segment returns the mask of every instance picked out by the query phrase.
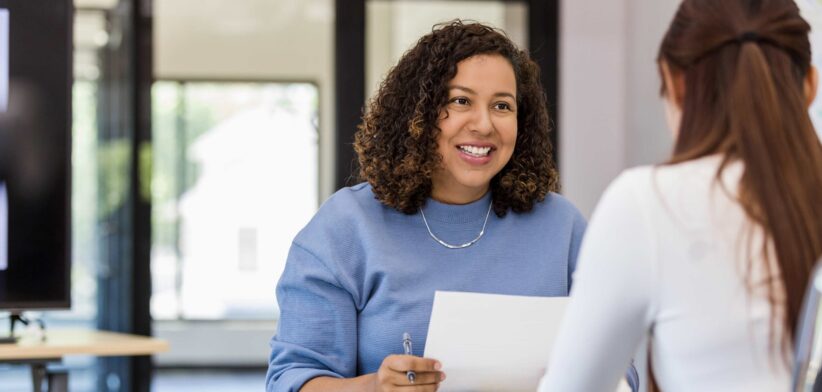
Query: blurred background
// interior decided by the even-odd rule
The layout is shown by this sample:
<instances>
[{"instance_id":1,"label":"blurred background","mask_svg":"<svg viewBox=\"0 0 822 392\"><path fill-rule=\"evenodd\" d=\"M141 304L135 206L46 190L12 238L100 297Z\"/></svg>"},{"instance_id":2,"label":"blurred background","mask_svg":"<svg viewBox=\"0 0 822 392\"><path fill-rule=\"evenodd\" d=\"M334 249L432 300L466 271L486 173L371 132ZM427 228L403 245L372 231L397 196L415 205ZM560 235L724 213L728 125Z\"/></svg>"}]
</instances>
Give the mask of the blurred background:
<instances>
[{"instance_id":1,"label":"blurred background","mask_svg":"<svg viewBox=\"0 0 822 392\"><path fill-rule=\"evenodd\" d=\"M350 182L353 157L351 142L364 103L399 56L435 24L457 18L481 21L501 28L540 63L555 129L555 146L564 194L588 216L608 183L626 167L664 161L673 142L664 122L655 57L659 42L679 2L675 0L475 1L371 0L74 0L72 116L72 310L42 313L50 326L77 326L149 334L168 340L172 350L149 359L70 357L64 362L73 391L262 391L270 338L276 330L278 311L274 290L292 238L331 193ZM28 368L0 364L0 391L27 391L31 389ZM806 0L800 6L815 26L822 26L819 1Z\"/></svg>"}]
</instances>

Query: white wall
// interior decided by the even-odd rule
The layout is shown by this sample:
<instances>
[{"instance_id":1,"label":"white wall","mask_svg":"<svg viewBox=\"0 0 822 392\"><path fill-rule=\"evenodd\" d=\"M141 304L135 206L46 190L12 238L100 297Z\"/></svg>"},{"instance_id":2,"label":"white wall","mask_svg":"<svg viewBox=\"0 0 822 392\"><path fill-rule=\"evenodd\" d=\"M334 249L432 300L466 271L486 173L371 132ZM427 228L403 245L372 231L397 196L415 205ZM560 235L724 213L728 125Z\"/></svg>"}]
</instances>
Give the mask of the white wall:
<instances>
[{"instance_id":1,"label":"white wall","mask_svg":"<svg viewBox=\"0 0 822 392\"><path fill-rule=\"evenodd\" d=\"M671 148L672 138L665 124L662 107L658 97L659 79L655 62L657 48L678 4L679 0L623 0L613 1L576 0L563 2L561 7L560 116L561 179L564 194L588 217L605 188L624 169L635 165L655 163L664 160Z\"/></svg>"},{"instance_id":2,"label":"white wall","mask_svg":"<svg viewBox=\"0 0 822 392\"><path fill-rule=\"evenodd\" d=\"M814 0L798 0L797 3L801 11L803 17L810 23L811 27L810 40L814 66L818 69L822 69L822 3ZM820 99L822 94L818 94L817 97L809 109L810 114L818 135L822 140L822 99Z\"/></svg>"},{"instance_id":3,"label":"white wall","mask_svg":"<svg viewBox=\"0 0 822 392\"><path fill-rule=\"evenodd\" d=\"M627 10L623 1L596 2L589 0L563 1L561 8L560 77L560 164L563 192L585 215L589 214L605 186L625 165L625 138L627 123L625 95L627 58Z\"/></svg>"},{"instance_id":4,"label":"white wall","mask_svg":"<svg viewBox=\"0 0 822 392\"><path fill-rule=\"evenodd\" d=\"M669 157L673 144L672 134L665 124L664 114L659 92L661 84L656 61L659 46L680 1L666 0L662 1L640 0L628 0L627 5L629 18L628 29L628 56L626 100L628 111L626 157L628 166L632 166L660 162L665 160Z\"/></svg>"}]
</instances>

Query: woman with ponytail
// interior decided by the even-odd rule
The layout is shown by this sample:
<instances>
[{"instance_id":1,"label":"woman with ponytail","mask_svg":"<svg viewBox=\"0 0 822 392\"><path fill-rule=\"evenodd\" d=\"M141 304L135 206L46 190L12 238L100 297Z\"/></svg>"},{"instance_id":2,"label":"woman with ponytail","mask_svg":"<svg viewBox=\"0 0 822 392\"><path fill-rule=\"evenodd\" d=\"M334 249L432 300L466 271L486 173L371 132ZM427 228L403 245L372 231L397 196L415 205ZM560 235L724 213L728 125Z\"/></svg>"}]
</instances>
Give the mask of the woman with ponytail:
<instances>
[{"instance_id":1,"label":"woman with ponytail","mask_svg":"<svg viewBox=\"0 0 822 392\"><path fill-rule=\"evenodd\" d=\"M676 139L671 160L658 166L629 169L610 185L595 211L581 249L569 307L540 391L612 391L643 339L649 338L651 384L667 391L776 391L789 389L793 338L810 272L822 252L822 147L806 111L816 94L817 72L810 64L809 28L792 0L684 0L662 42L658 58L667 117Z\"/></svg>"}]
</instances>

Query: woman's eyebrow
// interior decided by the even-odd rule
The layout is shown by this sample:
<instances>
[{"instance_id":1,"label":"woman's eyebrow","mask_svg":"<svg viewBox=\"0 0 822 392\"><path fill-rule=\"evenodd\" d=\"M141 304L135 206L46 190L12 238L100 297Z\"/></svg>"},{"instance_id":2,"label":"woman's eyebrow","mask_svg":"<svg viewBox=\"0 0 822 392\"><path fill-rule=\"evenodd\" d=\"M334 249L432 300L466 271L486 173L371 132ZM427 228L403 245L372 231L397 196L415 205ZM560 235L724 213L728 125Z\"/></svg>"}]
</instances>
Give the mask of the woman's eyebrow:
<instances>
[{"instance_id":1,"label":"woman's eyebrow","mask_svg":"<svg viewBox=\"0 0 822 392\"><path fill-rule=\"evenodd\" d=\"M473 89L466 87L458 85L451 85L449 89L454 90L452 89L456 89L464 91L470 94L476 95L477 94Z\"/></svg>"},{"instance_id":2,"label":"woman's eyebrow","mask_svg":"<svg viewBox=\"0 0 822 392\"><path fill-rule=\"evenodd\" d=\"M508 97L516 101L516 97L512 94L507 92L498 92L494 94L494 97Z\"/></svg>"},{"instance_id":3,"label":"woman's eyebrow","mask_svg":"<svg viewBox=\"0 0 822 392\"><path fill-rule=\"evenodd\" d=\"M451 85L449 89L456 89L461 90L473 95L477 95L476 91L470 88L464 86L456 85ZM516 100L516 98L513 94L506 92L498 92L493 95L495 97L502 97L502 96L511 98L512 99Z\"/></svg>"}]
</instances>

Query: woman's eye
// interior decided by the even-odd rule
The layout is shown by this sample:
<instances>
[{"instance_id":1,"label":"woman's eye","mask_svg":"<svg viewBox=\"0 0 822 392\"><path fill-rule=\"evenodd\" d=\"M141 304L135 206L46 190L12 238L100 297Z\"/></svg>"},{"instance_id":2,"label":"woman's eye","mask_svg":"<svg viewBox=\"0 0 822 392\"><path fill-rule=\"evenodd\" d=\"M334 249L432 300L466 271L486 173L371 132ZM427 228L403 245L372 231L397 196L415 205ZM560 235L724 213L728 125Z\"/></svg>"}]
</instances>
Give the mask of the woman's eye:
<instances>
[{"instance_id":1,"label":"woman's eye","mask_svg":"<svg viewBox=\"0 0 822 392\"><path fill-rule=\"evenodd\" d=\"M494 108L498 110L511 111L511 105L510 105L507 103L503 102L499 102L494 105Z\"/></svg>"},{"instance_id":2,"label":"woman's eye","mask_svg":"<svg viewBox=\"0 0 822 392\"><path fill-rule=\"evenodd\" d=\"M452 99L452 102L457 104L460 105L467 105L469 102L467 98L460 97Z\"/></svg>"}]
</instances>

